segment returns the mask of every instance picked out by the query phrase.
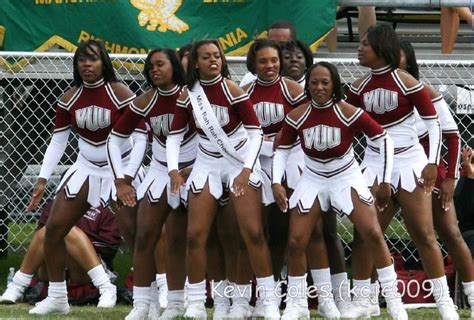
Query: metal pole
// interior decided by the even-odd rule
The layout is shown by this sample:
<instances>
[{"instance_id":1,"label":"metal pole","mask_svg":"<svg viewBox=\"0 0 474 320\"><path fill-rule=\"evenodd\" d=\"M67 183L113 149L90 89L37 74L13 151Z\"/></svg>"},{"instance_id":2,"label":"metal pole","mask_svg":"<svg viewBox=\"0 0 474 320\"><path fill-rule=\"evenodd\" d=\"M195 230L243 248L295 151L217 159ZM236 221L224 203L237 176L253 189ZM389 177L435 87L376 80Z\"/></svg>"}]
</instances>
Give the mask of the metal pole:
<instances>
[{"instance_id":1,"label":"metal pole","mask_svg":"<svg viewBox=\"0 0 474 320\"><path fill-rule=\"evenodd\" d=\"M419 7L440 8L441 6L448 7L470 7L472 8L474 4L474 0L338 0L338 4L342 6L369 6L392 7Z\"/></svg>"}]
</instances>

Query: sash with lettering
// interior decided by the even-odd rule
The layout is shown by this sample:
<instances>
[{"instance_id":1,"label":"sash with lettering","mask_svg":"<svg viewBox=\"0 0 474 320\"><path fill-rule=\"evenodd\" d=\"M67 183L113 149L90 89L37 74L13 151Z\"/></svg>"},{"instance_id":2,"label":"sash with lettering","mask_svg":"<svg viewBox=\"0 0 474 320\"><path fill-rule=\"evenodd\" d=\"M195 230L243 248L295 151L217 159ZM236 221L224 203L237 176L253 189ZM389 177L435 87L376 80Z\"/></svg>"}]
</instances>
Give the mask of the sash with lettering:
<instances>
[{"instance_id":1,"label":"sash with lettering","mask_svg":"<svg viewBox=\"0 0 474 320\"><path fill-rule=\"evenodd\" d=\"M194 112L195 118L206 135L211 142L219 151L219 152L235 166L239 168L242 168L244 164L243 160L237 152L229 140L227 135L223 130L216 117L209 101L199 81L194 86L192 91L188 88L188 93Z\"/></svg>"}]
</instances>

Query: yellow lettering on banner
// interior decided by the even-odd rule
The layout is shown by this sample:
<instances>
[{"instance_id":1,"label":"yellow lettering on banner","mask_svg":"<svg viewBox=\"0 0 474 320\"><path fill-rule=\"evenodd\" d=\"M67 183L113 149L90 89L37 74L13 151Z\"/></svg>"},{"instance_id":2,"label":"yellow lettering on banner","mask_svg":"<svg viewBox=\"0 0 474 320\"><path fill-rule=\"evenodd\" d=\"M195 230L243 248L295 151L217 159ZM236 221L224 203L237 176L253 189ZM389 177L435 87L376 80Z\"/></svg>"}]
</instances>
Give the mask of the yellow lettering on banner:
<instances>
[{"instance_id":1,"label":"yellow lettering on banner","mask_svg":"<svg viewBox=\"0 0 474 320\"><path fill-rule=\"evenodd\" d=\"M225 37L219 37L219 41L223 49L225 50L230 47L232 47L239 43L244 39L248 37L248 35L240 28L238 28L234 31L226 34Z\"/></svg>"},{"instance_id":2,"label":"yellow lettering on banner","mask_svg":"<svg viewBox=\"0 0 474 320\"><path fill-rule=\"evenodd\" d=\"M79 37L77 42L80 43L90 40L95 40L102 41L106 50L111 53L132 54L146 54L150 51L149 50L144 48L128 47L120 44L107 41L99 38L94 35L87 32L83 30L80 31Z\"/></svg>"},{"instance_id":3,"label":"yellow lettering on banner","mask_svg":"<svg viewBox=\"0 0 474 320\"><path fill-rule=\"evenodd\" d=\"M35 0L35 4L38 4L36 5L41 4L39 5L46 4L51 4L52 0Z\"/></svg>"},{"instance_id":4,"label":"yellow lettering on banner","mask_svg":"<svg viewBox=\"0 0 474 320\"><path fill-rule=\"evenodd\" d=\"M91 38L91 35L88 33L82 30L81 30L78 41L79 43L87 41Z\"/></svg>"},{"instance_id":5,"label":"yellow lettering on banner","mask_svg":"<svg viewBox=\"0 0 474 320\"><path fill-rule=\"evenodd\" d=\"M237 42L241 42L243 39L248 37L248 36L241 28L237 28L236 30L237 36Z\"/></svg>"}]
</instances>

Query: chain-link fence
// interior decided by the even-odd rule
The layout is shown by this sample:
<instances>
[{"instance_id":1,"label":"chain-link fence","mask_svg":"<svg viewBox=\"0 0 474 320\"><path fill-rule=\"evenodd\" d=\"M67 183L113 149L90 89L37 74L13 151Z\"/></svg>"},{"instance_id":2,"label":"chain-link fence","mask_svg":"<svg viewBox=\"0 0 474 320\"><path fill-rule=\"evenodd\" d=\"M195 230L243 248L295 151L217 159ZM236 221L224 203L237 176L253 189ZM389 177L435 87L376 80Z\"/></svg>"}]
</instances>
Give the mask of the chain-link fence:
<instances>
[{"instance_id":1,"label":"chain-link fence","mask_svg":"<svg viewBox=\"0 0 474 320\"><path fill-rule=\"evenodd\" d=\"M52 132L56 101L69 87L72 82L72 53L16 53L0 52L1 85L0 92L0 250L21 251L25 250L39 215L25 213L26 206ZM472 119L474 112L474 77L473 61L441 61L427 60L420 63L420 70L424 81L436 87L446 98L458 123L464 144L471 138L473 129ZM145 81L140 72L145 57L140 55L111 55L120 79L139 95L145 85ZM402 252L404 257L419 260L398 214L387 232L387 238L393 247ZM336 64L345 83L350 83L368 71L354 59L326 59ZM52 197L61 173L75 160L77 143L73 137L48 187L44 199ZM247 71L244 58L230 57L229 61L232 78L238 82ZM352 238L352 225L341 219L339 231L345 247L349 254ZM362 152L362 141L358 141L357 152Z\"/></svg>"}]
</instances>

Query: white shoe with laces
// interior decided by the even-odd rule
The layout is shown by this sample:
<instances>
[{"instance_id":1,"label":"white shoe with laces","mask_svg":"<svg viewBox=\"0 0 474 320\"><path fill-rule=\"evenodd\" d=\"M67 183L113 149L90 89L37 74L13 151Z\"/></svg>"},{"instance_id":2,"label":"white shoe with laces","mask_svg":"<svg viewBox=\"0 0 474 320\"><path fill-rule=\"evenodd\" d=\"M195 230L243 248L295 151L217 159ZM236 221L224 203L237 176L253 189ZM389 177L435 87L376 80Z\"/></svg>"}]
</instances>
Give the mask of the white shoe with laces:
<instances>
[{"instance_id":1,"label":"white shoe with laces","mask_svg":"<svg viewBox=\"0 0 474 320\"><path fill-rule=\"evenodd\" d=\"M378 303L372 303L371 301L370 306L370 316L374 317L379 316L381 315L381 311L380 307Z\"/></svg>"},{"instance_id":2,"label":"white shoe with laces","mask_svg":"<svg viewBox=\"0 0 474 320\"><path fill-rule=\"evenodd\" d=\"M269 299L263 301L264 309L264 319L267 320L277 320L281 318L279 307L277 304L275 299Z\"/></svg>"},{"instance_id":3,"label":"white shoe with laces","mask_svg":"<svg viewBox=\"0 0 474 320\"><path fill-rule=\"evenodd\" d=\"M342 319L343 318L351 318L352 310L352 303L351 301L337 300L339 301L335 301L336 306L340 313Z\"/></svg>"},{"instance_id":4,"label":"white shoe with laces","mask_svg":"<svg viewBox=\"0 0 474 320\"><path fill-rule=\"evenodd\" d=\"M25 288L23 288L23 290L12 282L8 284L7 288L0 298L0 303L3 304L14 304L23 300L23 296Z\"/></svg>"},{"instance_id":5,"label":"white shoe with laces","mask_svg":"<svg viewBox=\"0 0 474 320\"><path fill-rule=\"evenodd\" d=\"M166 308L159 318L161 320L169 320L177 318L181 318L184 317L185 311L185 309L184 304L176 304L168 303L167 307Z\"/></svg>"},{"instance_id":6,"label":"white shoe with laces","mask_svg":"<svg viewBox=\"0 0 474 320\"><path fill-rule=\"evenodd\" d=\"M201 319L207 319L207 314L206 309L204 305L204 303L192 303L190 302L185 312L184 317L184 318Z\"/></svg>"},{"instance_id":7,"label":"white shoe with laces","mask_svg":"<svg viewBox=\"0 0 474 320\"><path fill-rule=\"evenodd\" d=\"M259 296L256 301L255 306L252 312L252 316L251 314L252 319L260 318L265 316L265 312L264 308L263 301Z\"/></svg>"},{"instance_id":8,"label":"white shoe with laces","mask_svg":"<svg viewBox=\"0 0 474 320\"><path fill-rule=\"evenodd\" d=\"M227 298L227 303L223 303L222 301L219 303L215 303L214 306L213 319L218 320L220 320L228 318L229 308L230 302Z\"/></svg>"},{"instance_id":9,"label":"white shoe with laces","mask_svg":"<svg viewBox=\"0 0 474 320\"><path fill-rule=\"evenodd\" d=\"M370 318L371 316L371 305L369 301L363 301L359 300L359 301L355 300L357 301L352 301L350 310L346 310L346 311L343 316L341 313L341 317L344 318L354 319L357 318Z\"/></svg>"},{"instance_id":10,"label":"white shoe with laces","mask_svg":"<svg viewBox=\"0 0 474 320\"><path fill-rule=\"evenodd\" d=\"M308 306L307 300L301 300L291 299L290 297L290 299L286 301L286 307L281 318L282 320L305 319L310 319L310 314Z\"/></svg>"},{"instance_id":11,"label":"white shoe with laces","mask_svg":"<svg viewBox=\"0 0 474 320\"><path fill-rule=\"evenodd\" d=\"M37 303L36 303L35 307L29 310L29 314L43 315L52 314L68 314L70 311L70 307L68 303L67 297L61 298L46 297L45 299Z\"/></svg>"},{"instance_id":12,"label":"white shoe with laces","mask_svg":"<svg viewBox=\"0 0 474 320\"><path fill-rule=\"evenodd\" d=\"M159 303L154 303L152 302L149 307L148 318L148 320L158 320L160 316L160 307Z\"/></svg>"},{"instance_id":13,"label":"white shoe with laces","mask_svg":"<svg viewBox=\"0 0 474 320\"><path fill-rule=\"evenodd\" d=\"M436 304L442 320L458 320L459 316L457 312L457 308L454 304L451 298L447 299L442 300L444 301L438 301Z\"/></svg>"},{"instance_id":14,"label":"white shoe with laces","mask_svg":"<svg viewBox=\"0 0 474 320\"><path fill-rule=\"evenodd\" d=\"M139 303L139 304L134 305L132 309L129 314L125 317L125 320L146 320L148 319L149 307L147 304L143 303Z\"/></svg>"},{"instance_id":15,"label":"white shoe with laces","mask_svg":"<svg viewBox=\"0 0 474 320\"><path fill-rule=\"evenodd\" d=\"M406 310L401 300L395 301L391 301L387 300L387 311L390 315L392 319L397 320L408 320L408 315Z\"/></svg>"},{"instance_id":16,"label":"white shoe with laces","mask_svg":"<svg viewBox=\"0 0 474 320\"><path fill-rule=\"evenodd\" d=\"M225 318L228 319L249 319L247 318L253 317L253 315L248 304L247 305L234 303L230 308Z\"/></svg>"},{"instance_id":17,"label":"white shoe with laces","mask_svg":"<svg viewBox=\"0 0 474 320\"><path fill-rule=\"evenodd\" d=\"M341 318L341 315L333 299L325 299L319 303L317 313L321 316L325 318L332 319L337 319Z\"/></svg>"},{"instance_id":18,"label":"white shoe with laces","mask_svg":"<svg viewBox=\"0 0 474 320\"><path fill-rule=\"evenodd\" d=\"M117 290L116 286L111 284L110 286L102 290L97 307L100 308L111 308L115 307L117 299Z\"/></svg>"}]
</instances>

